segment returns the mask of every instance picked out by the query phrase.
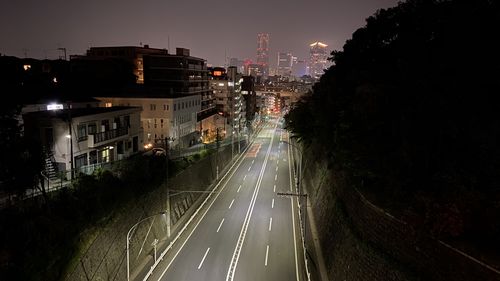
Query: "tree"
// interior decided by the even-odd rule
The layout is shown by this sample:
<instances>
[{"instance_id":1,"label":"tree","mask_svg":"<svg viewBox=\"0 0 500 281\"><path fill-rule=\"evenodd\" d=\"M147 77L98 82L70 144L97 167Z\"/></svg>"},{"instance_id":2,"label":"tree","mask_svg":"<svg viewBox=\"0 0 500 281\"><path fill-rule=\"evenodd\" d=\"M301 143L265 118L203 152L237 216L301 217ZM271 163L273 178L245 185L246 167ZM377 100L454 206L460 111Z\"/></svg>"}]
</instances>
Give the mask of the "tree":
<instances>
[{"instance_id":1,"label":"tree","mask_svg":"<svg viewBox=\"0 0 500 281\"><path fill-rule=\"evenodd\" d=\"M363 179L366 187L376 192L400 194L398 199L409 200L420 192L433 193L432 200L441 201L440 206L464 206L451 200L459 201L471 189L487 195L500 185L500 118L497 95L500 88L500 42L495 34L500 34L497 22L500 17L499 1L480 0L476 1L456 0L410 0L388 9L382 9L366 20L366 26L356 30L340 51L332 51L331 61L335 64L328 69L315 86L312 96L292 110L288 116L287 125L294 134L310 141L335 168L347 171L353 176ZM496 204L477 204L483 206ZM491 210L498 213L498 208Z\"/></svg>"}]
</instances>

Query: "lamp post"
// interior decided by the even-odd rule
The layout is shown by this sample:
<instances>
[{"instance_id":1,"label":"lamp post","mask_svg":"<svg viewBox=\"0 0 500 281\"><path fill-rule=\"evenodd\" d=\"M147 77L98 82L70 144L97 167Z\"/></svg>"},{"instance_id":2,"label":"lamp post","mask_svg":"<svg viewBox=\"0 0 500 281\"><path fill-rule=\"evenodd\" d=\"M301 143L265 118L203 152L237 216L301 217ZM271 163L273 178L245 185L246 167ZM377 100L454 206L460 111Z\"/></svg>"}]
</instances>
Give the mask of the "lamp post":
<instances>
[{"instance_id":1,"label":"lamp post","mask_svg":"<svg viewBox=\"0 0 500 281\"><path fill-rule=\"evenodd\" d=\"M303 232L304 240L304 247L306 247L306 223L307 215L306 217L307 205L307 194L303 194L301 189L302 173L302 162L303 156L301 150L296 146L288 141L280 140L280 142L288 144L288 145L293 147L299 152L300 156L300 160L298 164L298 176L296 180L296 189L297 193L295 195L305 199L305 203L301 204L299 209L301 210L303 215L303 226L304 234ZM305 208L304 207L302 211L302 204ZM286 195L290 195L292 194L288 194Z\"/></svg>"},{"instance_id":2,"label":"lamp post","mask_svg":"<svg viewBox=\"0 0 500 281\"><path fill-rule=\"evenodd\" d=\"M298 193L300 194L301 193L301 189L302 171L302 157L303 159L302 151L297 146L292 143L288 142L289 141L280 140L280 142L285 143L295 148L295 150L299 152L300 156L300 159L297 165L298 167L297 166L298 175L296 179L296 188Z\"/></svg>"},{"instance_id":3,"label":"lamp post","mask_svg":"<svg viewBox=\"0 0 500 281\"><path fill-rule=\"evenodd\" d=\"M73 149L73 139L72 126L71 107L72 109L71 101L68 101L67 107L68 113L68 122L69 132L68 136L70 144L70 180L72 181L74 176Z\"/></svg>"},{"instance_id":4,"label":"lamp post","mask_svg":"<svg viewBox=\"0 0 500 281\"><path fill-rule=\"evenodd\" d=\"M170 237L171 231L171 226L170 207L170 201L169 194L168 179L169 175L168 171L169 167L168 165L169 161L169 155L170 141L174 141L174 138L169 137L165 137L165 144L166 170L166 174L165 183L167 196L166 209L168 213L166 221L167 227L167 237Z\"/></svg>"},{"instance_id":5,"label":"lamp post","mask_svg":"<svg viewBox=\"0 0 500 281\"><path fill-rule=\"evenodd\" d=\"M137 228L137 226L145 221L150 219L158 215L164 215L168 212L165 211L163 211L156 214L146 217L139 221L130 228L127 234L126 248L127 260L127 280L130 281L130 256L129 249L130 239L130 235L133 230ZM155 247L156 249L156 244Z\"/></svg>"}]
</instances>

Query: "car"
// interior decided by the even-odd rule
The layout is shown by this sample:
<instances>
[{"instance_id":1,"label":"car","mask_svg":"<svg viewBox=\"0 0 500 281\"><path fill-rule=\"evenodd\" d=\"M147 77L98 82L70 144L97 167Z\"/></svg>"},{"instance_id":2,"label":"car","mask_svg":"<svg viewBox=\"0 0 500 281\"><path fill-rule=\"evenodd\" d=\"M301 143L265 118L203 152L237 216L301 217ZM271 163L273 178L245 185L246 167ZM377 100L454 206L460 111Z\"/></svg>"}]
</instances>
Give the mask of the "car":
<instances>
[{"instance_id":1,"label":"car","mask_svg":"<svg viewBox=\"0 0 500 281\"><path fill-rule=\"evenodd\" d=\"M162 148L152 148L152 149L144 153L144 155L157 156L165 156L166 154L166 150Z\"/></svg>"},{"instance_id":2,"label":"car","mask_svg":"<svg viewBox=\"0 0 500 281\"><path fill-rule=\"evenodd\" d=\"M166 154L166 153L165 149L161 148L154 148L152 149L153 151L153 155L158 156L165 156Z\"/></svg>"}]
</instances>

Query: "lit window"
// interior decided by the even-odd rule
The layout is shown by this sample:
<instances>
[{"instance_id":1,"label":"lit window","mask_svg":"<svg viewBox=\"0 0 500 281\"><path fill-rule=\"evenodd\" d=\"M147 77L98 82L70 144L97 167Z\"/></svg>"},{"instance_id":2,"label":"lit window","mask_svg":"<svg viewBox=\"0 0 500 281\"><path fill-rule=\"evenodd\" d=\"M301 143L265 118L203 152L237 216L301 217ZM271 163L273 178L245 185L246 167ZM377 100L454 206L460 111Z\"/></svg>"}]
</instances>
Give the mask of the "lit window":
<instances>
[{"instance_id":1,"label":"lit window","mask_svg":"<svg viewBox=\"0 0 500 281\"><path fill-rule=\"evenodd\" d=\"M25 71L29 71L27 70L31 69L31 65L27 64L25 64L24 66L23 64L23 68Z\"/></svg>"},{"instance_id":2,"label":"lit window","mask_svg":"<svg viewBox=\"0 0 500 281\"><path fill-rule=\"evenodd\" d=\"M105 103L105 107L112 107L112 103Z\"/></svg>"}]
</instances>

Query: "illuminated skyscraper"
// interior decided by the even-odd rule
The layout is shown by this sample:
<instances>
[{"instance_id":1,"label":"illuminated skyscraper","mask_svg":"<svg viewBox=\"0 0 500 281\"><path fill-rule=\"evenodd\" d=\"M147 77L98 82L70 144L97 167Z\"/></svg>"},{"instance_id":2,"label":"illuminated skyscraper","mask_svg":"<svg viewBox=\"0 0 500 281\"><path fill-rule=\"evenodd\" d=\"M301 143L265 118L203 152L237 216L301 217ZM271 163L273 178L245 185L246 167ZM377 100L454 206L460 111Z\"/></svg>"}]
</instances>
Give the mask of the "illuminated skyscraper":
<instances>
[{"instance_id":1,"label":"illuminated skyscraper","mask_svg":"<svg viewBox=\"0 0 500 281\"><path fill-rule=\"evenodd\" d=\"M269 74L269 34L267 33L259 33L258 35L257 50L257 64L258 64L263 67L262 68L262 76L268 76Z\"/></svg>"},{"instance_id":2,"label":"illuminated skyscraper","mask_svg":"<svg viewBox=\"0 0 500 281\"><path fill-rule=\"evenodd\" d=\"M278 52L278 56L277 69L277 74L283 77L290 77L292 74L293 57L291 53Z\"/></svg>"},{"instance_id":3,"label":"illuminated skyscraper","mask_svg":"<svg viewBox=\"0 0 500 281\"><path fill-rule=\"evenodd\" d=\"M327 49L328 45L320 42L316 42L311 44L310 45L310 55L308 67L308 73L311 77L315 78L319 78L324 72L327 67L328 61L328 53Z\"/></svg>"}]
</instances>

